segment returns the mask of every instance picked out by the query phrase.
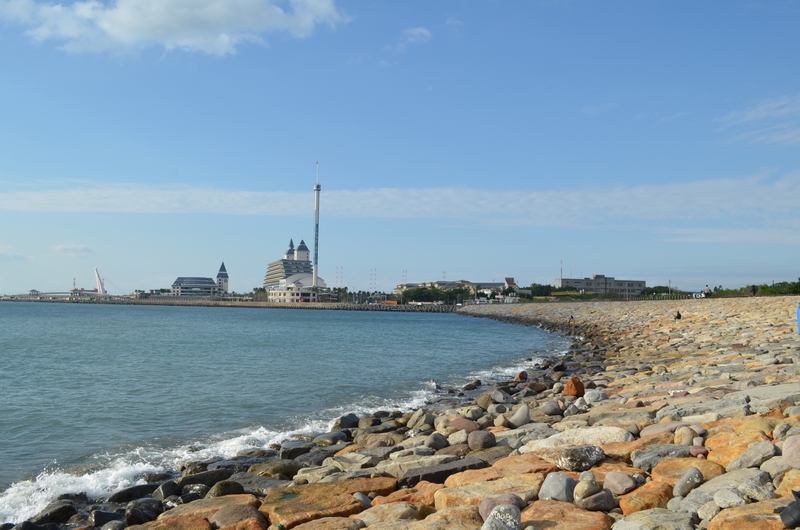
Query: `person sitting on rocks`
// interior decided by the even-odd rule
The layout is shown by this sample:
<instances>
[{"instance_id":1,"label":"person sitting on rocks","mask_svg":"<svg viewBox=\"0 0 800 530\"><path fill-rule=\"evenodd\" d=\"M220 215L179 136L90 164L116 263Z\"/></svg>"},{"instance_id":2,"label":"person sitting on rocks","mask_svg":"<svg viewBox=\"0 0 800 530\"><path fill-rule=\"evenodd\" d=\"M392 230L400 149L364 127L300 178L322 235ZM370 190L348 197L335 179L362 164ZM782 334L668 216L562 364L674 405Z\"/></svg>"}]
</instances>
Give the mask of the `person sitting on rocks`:
<instances>
[{"instance_id":1,"label":"person sitting on rocks","mask_svg":"<svg viewBox=\"0 0 800 530\"><path fill-rule=\"evenodd\" d=\"M675 315L674 318L675 321L681 320L682 316L679 310L678 310Z\"/></svg>"}]
</instances>

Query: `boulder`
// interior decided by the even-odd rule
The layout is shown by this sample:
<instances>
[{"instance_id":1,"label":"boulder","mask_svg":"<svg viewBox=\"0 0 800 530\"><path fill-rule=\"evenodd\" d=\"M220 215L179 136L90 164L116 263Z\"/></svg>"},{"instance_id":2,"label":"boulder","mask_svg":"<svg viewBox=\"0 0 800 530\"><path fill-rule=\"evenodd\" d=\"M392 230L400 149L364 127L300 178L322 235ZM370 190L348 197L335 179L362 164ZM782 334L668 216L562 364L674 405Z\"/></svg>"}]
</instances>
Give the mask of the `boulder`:
<instances>
[{"instance_id":1,"label":"boulder","mask_svg":"<svg viewBox=\"0 0 800 530\"><path fill-rule=\"evenodd\" d=\"M621 520L614 524L613 530L695 530L695 524L699 521L695 513L679 512L675 512L662 508L655 508L637 512L626 516Z\"/></svg>"},{"instance_id":2,"label":"boulder","mask_svg":"<svg viewBox=\"0 0 800 530\"><path fill-rule=\"evenodd\" d=\"M223 480L227 480L233 473L231 470L225 469L219 469L215 470L207 471L189 475L185 475L176 479L175 481L178 486L182 488L189 485L200 484L208 486L209 488L218 482ZM109 497L109 502L115 502L110 499Z\"/></svg>"},{"instance_id":3,"label":"boulder","mask_svg":"<svg viewBox=\"0 0 800 530\"><path fill-rule=\"evenodd\" d=\"M152 494L159 486L156 484L143 484L122 489L113 493L108 497L107 502L114 503L126 503L139 498L145 497ZM222 471L223 474L228 473L224 478L230 477L230 472ZM179 483L180 488L184 485Z\"/></svg>"},{"instance_id":4,"label":"boulder","mask_svg":"<svg viewBox=\"0 0 800 530\"><path fill-rule=\"evenodd\" d=\"M502 493L498 495L484 499L479 506L479 512L484 521L489 517L494 508L500 505L515 505L520 510L527 508L527 503L517 496L511 493Z\"/></svg>"},{"instance_id":5,"label":"boulder","mask_svg":"<svg viewBox=\"0 0 800 530\"><path fill-rule=\"evenodd\" d=\"M245 493L244 487L240 483L229 480L225 480L218 482L213 486L211 488L205 496L205 498L209 498L220 497L228 495L237 495Z\"/></svg>"},{"instance_id":6,"label":"boulder","mask_svg":"<svg viewBox=\"0 0 800 530\"><path fill-rule=\"evenodd\" d=\"M527 474L508 476L487 482L483 482L451 488L444 488L435 492L434 496L435 506L437 510L450 507L468 505L478 506L485 498L495 496L502 493L513 493L526 502L537 498L541 486L544 480L544 475L537 473L527 473Z\"/></svg>"},{"instance_id":7,"label":"boulder","mask_svg":"<svg viewBox=\"0 0 800 530\"><path fill-rule=\"evenodd\" d=\"M493 433L481 430L471 432L468 437L468 442L469 448L473 451L494 447L496 444L496 439Z\"/></svg>"},{"instance_id":8,"label":"boulder","mask_svg":"<svg viewBox=\"0 0 800 530\"><path fill-rule=\"evenodd\" d=\"M454 474L470 470L488 467L486 462L478 458L471 457L465 459L457 460L442 464L411 469L405 472L398 482L398 487L411 487L422 481L434 483L444 483L447 478Z\"/></svg>"},{"instance_id":9,"label":"boulder","mask_svg":"<svg viewBox=\"0 0 800 530\"><path fill-rule=\"evenodd\" d=\"M312 442L297 440L293 441L284 442L281 446L279 453L281 459L291 460L309 452L317 446Z\"/></svg>"},{"instance_id":10,"label":"boulder","mask_svg":"<svg viewBox=\"0 0 800 530\"><path fill-rule=\"evenodd\" d=\"M786 528L780 518L780 513L775 513L790 503L794 499L787 497L763 501L729 508L718 513L708 524L708 530L740 530L744 528L756 530L782 530Z\"/></svg>"},{"instance_id":11,"label":"boulder","mask_svg":"<svg viewBox=\"0 0 800 530\"><path fill-rule=\"evenodd\" d=\"M516 530L520 529L521 511L516 505L510 504L498 505L492 510L482 526L480 530Z\"/></svg>"},{"instance_id":12,"label":"boulder","mask_svg":"<svg viewBox=\"0 0 800 530\"><path fill-rule=\"evenodd\" d=\"M595 494L581 499L575 499L575 505L583 510L594 511L609 512L617 507L618 502L610 490L604 489Z\"/></svg>"},{"instance_id":13,"label":"boulder","mask_svg":"<svg viewBox=\"0 0 800 530\"><path fill-rule=\"evenodd\" d=\"M30 520L35 524L42 525L52 523L58 524L65 523L74 515L77 513L77 509L72 501L64 500L58 500L46 506L41 512Z\"/></svg>"},{"instance_id":14,"label":"boulder","mask_svg":"<svg viewBox=\"0 0 800 530\"><path fill-rule=\"evenodd\" d=\"M593 445L582 445L584 446L543 448L536 450L534 454L546 461L555 464L559 469L567 471L582 471L589 470L604 458L604 452L600 447Z\"/></svg>"},{"instance_id":15,"label":"boulder","mask_svg":"<svg viewBox=\"0 0 800 530\"><path fill-rule=\"evenodd\" d=\"M683 445L667 444L657 444L631 453L631 460L634 466L649 472L661 461L670 458L679 458L686 457L690 455L689 447Z\"/></svg>"},{"instance_id":16,"label":"boulder","mask_svg":"<svg viewBox=\"0 0 800 530\"><path fill-rule=\"evenodd\" d=\"M254 507L250 505L230 505L222 508L208 518L209 522L216 528L224 528L241 522L253 518L258 520L266 526L268 523L265 517Z\"/></svg>"},{"instance_id":17,"label":"boulder","mask_svg":"<svg viewBox=\"0 0 800 530\"><path fill-rule=\"evenodd\" d=\"M404 501L377 505L369 508L357 514L350 515L349 519L361 519L367 527L379 523L403 521L414 521L419 517L420 513L419 508L414 505Z\"/></svg>"},{"instance_id":18,"label":"boulder","mask_svg":"<svg viewBox=\"0 0 800 530\"><path fill-rule=\"evenodd\" d=\"M611 530L611 519L605 514L601 512L593 512L581 509L571 503L557 501L537 500L524 509L521 514L521 528L532 526L536 529L559 530Z\"/></svg>"},{"instance_id":19,"label":"boulder","mask_svg":"<svg viewBox=\"0 0 800 530\"><path fill-rule=\"evenodd\" d=\"M612 471L606 474L605 480L603 484L605 488L610 490L614 495L622 495L631 491L637 487L636 481L629 475L625 473Z\"/></svg>"},{"instance_id":20,"label":"boulder","mask_svg":"<svg viewBox=\"0 0 800 530\"><path fill-rule=\"evenodd\" d=\"M538 494L539 500L553 500L565 502L573 502L574 499L573 494L575 486L575 480L570 476L556 472L548 474L542 484Z\"/></svg>"},{"instance_id":21,"label":"boulder","mask_svg":"<svg viewBox=\"0 0 800 530\"><path fill-rule=\"evenodd\" d=\"M263 477L271 477L279 474L292 479L303 466L291 460L274 460L263 464L255 465L248 469L247 473L253 474Z\"/></svg>"},{"instance_id":22,"label":"boulder","mask_svg":"<svg viewBox=\"0 0 800 530\"><path fill-rule=\"evenodd\" d=\"M572 396L581 397L585 394L585 389L583 383L578 377L572 376L564 386L564 390L561 392L565 396Z\"/></svg>"},{"instance_id":23,"label":"boulder","mask_svg":"<svg viewBox=\"0 0 800 530\"><path fill-rule=\"evenodd\" d=\"M625 495L620 498L620 507L624 515L654 508L666 508L667 504L672 497L673 487L667 483L655 481L650 481L632 492Z\"/></svg>"}]
</instances>

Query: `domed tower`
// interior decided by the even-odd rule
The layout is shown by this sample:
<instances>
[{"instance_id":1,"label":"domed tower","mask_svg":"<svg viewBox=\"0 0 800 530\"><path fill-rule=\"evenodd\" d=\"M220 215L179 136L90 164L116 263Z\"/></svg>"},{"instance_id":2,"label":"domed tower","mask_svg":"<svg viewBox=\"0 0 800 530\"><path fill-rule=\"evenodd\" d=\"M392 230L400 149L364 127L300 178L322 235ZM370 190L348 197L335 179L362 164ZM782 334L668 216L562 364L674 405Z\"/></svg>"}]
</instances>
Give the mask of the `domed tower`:
<instances>
[{"instance_id":1,"label":"domed tower","mask_svg":"<svg viewBox=\"0 0 800 530\"><path fill-rule=\"evenodd\" d=\"M293 241L294 240L290 239L290 243L288 249L284 255L284 259L289 260L294 260L295 258L295 250L294 246Z\"/></svg>"},{"instance_id":2,"label":"domed tower","mask_svg":"<svg viewBox=\"0 0 800 530\"><path fill-rule=\"evenodd\" d=\"M217 275L217 284L220 294L227 294L229 291L229 277L225 267L224 262L222 264Z\"/></svg>"},{"instance_id":3,"label":"domed tower","mask_svg":"<svg viewBox=\"0 0 800 530\"><path fill-rule=\"evenodd\" d=\"M310 257L310 251L302 239L295 252L295 260L309 261Z\"/></svg>"}]
</instances>

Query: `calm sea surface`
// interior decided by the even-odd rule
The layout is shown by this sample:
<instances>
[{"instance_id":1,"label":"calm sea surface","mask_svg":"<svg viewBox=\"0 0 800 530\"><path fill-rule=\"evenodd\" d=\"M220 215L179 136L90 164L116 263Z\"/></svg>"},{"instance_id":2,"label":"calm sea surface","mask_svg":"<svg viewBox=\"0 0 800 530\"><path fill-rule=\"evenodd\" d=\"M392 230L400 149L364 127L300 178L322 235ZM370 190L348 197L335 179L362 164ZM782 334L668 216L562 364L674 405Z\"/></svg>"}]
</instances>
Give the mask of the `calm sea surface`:
<instances>
[{"instance_id":1,"label":"calm sea surface","mask_svg":"<svg viewBox=\"0 0 800 530\"><path fill-rule=\"evenodd\" d=\"M566 340L537 329L448 314L56 304L1 302L0 307L0 375L2 382L0 413L0 522L29 518L60 493L83 491L98 497L133 483L141 472L174 469L180 460L233 456L244 448L263 447L286 438L289 433L327 430L337 417L347 412L366 413L379 409L410 409L422 404L432 391L428 381L433 377L441 386L461 385L478 376L484 380L511 374L529 364L526 358L568 348Z\"/></svg>"}]
</instances>

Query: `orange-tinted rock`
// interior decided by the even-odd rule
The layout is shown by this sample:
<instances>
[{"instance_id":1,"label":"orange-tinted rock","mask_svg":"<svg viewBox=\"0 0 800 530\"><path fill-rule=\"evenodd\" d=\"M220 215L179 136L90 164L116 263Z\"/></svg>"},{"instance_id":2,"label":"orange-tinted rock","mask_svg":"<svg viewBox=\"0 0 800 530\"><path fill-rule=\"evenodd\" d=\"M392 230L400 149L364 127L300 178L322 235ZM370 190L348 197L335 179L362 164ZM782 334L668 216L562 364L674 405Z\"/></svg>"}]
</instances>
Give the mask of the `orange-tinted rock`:
<instances>
[{"instance_id":1,"label":"orange-tinted rock","mask_svg":"<svg viewBox=\"0 0 800 530\"><path fill-rule=\"evenodd\" d=\"M368 528L376 530L480 530L483 524L482 520L479 513L478 507L469 505L443 509L430 515L423 520L417 521L401 521L377 523L369 526Z\"/></svg>"},{"instance_id":2,"label":"orange-tinted rock","mask_svg":"<svg viewBox=\"0 0 800 530\"><path fill-rule=\"evenodd\" d=\"M780 514L775 512L775 508L784 507L794 499L788 497L778 498L726 509L718 513L709 523L708 530L782 530L786 528L780 518Z\"/></svg>"},{"instance_id":3,"label":"orange-tinted rock","mask_svg":"<svg viewBox=\"0 0 800 530\"><path fill-rule=\"evenodd\" d=\"M634 451L643 449L653 445L662 444L672 444L674 436L673 432L655 433L630 442L611 442L600 446L607 457L617 460L622 460L627 462L631 462L630 454Z\"/></svg>"},{"instance_id":4,"label":"orange-tinted rock","mask_svg":"<svg viewBox=\"0 0 800 530\"><path fill-rule=\"evenodd\" d=\"M624 515L628 515L640 511L655 508L666 508L667 504L672 497L673 486L664 482L652 481L645 484L632 492L622 496L620 499L620 507Z\"/></svg>"},{"instance_id":5,"label":"orange-tinted rock","mask_svg":"<svg viewBox=\"0 0 800 530\"><path fill-rule=\"evenodd\" d=\"M376 497L372 502L373 506L387 503L403 501L419 505L434 506L434 495L436 491L445 487L445 485L432 483L425 481L421 481L412 488L402 489L389 494L390 495Z\"/></svg>"},{"instance_id":6,"label":"orange-tinted rock","mask_svg":"<svg viewBox=\"0 0 800 530\"><path fill-rule=\"evenodd\" d=\"M279 523L288 528L310 521L326 517L344 517L363 511L363 506L351 494L358 492L368 494L374 492L383 497L396 490L397 479L389 477L344 480L334 483L316 483L272 491L265 498L260 510L274 526Z\"/></svg>"},{"instance_id":7,"label":"orange-tinted rock","mask_svg":"<svg viewBox=\"0 0 800 530\"><path fill-rule=\"evenodd\" d=\"M741 434L733 432L725 432L717 434L706 440L705 447L709 448L708 460L719 464L726 467L734 460L744 454L750 444L763 441L768 441L769 439L763 432L757 431L748 431Z\"/></svg>"},{"instance_id":8,"label":"orange-tinted rock","mask_svg":"<svg viewBox=\"0 0 800 530\"><path fill-rule=\"evenodd\" d=\"M359 449L363 449L362 445L356 444L354 443L340 450L333 455L335 456L339 456L358 451Z\"/></svg>"},{"instance_id":9,"label":"orange-tinted rock","mask_svg":"<svg viewBox=\"0 0 800 530\"><path fill-rule=\"evenodd\" d=\"M419 509L413 504L403 501L402 502L388 503L371 507L357 514L352 515L348 518L362 520L368 526L384 522L407 521L414 521L419 519Z\"/></svg>"},{"instance_id":10,"label":"orange-tinted rock","mask_svg":"<svg viewBox=\"0 0 800 530\"><path fill-rule=\"evenodd\" d=\"M133 530L212 530L212 525L205 518L184 514L149 522L142 525L133 525L126 528Z\"/></svg>"},{"instance_id":11,"label":"orange-tinted rock","mask_svg":"<svg viewBox=\"0 0 800 530\"><path fill-rule=\"evenodd\" d=\"M581 380L577 376L572 376L565 385L565 387L562 393L565 396L571 396L582 397L585 392L584 386Z\"/></svg>"},{"instance_id":12,"label":"orange-tinted rock","mask_svg":"<svg viewBox=\"0 0 800 530\"><path fill-rule=\"evenodd\" d=\"M160 515L158 519L160 520L179 516L188 515L206 519L212 516L222 508L235 505L248 505L258 509L261 503L255 496L248 494L240 494L196 500L190 503L179 505Z\"/></svg>"},{"instance_id":13,"label":"orange-tinted rock","mask_svg":"<svg viewBox=\"0 0 800 530\"><path fill-rule=\"evenodd\" d=\"M526 474L509 476L487 482L466 485L454 488L446 488L438 490L434 495L436 511L444 508L467 505L479 506L483 499L502 493L513 493L526 501L536 498L545 477L539 473Z\"/></svg>"},{"instance_id":14,"label":"orange-tinted rock","mask_svg":"<svg viewBox=\"0 0 800 530\"><path fill-rule=\"evenodd\" d=\"M445 480L444 486L448 488L454 488L467 485L496 480L503 477L497 469L491 467L487 468L474 470L469 470L454 474L449 477Z\"/></svg>"},{"instance_id":15,"label":"orange-tinted rock","mask_svg":"<svg viewBox=\"0 0 800 530\"><path fill-rule=\"evenodd\" d=\"M592 512L581 509L570 503L548 500L537 500L521 512L521 527L524 528L530 525L537 529L558 530L610 530L612 522L609 517L601 512Z\"/></svg>"},{"instance_id":16,"label":"orange-tinted rock","mask_svg":"<svg viewBox=\"0 0 800 530\"><path fill-rule=\"evenodd\" d=\"M241 521L235 524L224 527L225 530L267 530L268 526L261 520L257 518L253 517Z\"/></svg>"},{"instance_id":17,"label":"orange-tinted rock","mask_svg":"<svg viewBox=\"0 0 800 530\"><path fill-rule=\"evenodd\" d=\"M792 491L800 491L800 470L796 469L791 469L785 473L778 487L775 491L775 494L779 497L792 496Z\"/></svg>"},{"instance_id":18,"label":"orange-tinted rock","mask_svg":"<svg viewBox=\"0 0 800 530\"><path fill-rule=\"evenodd\" d=\"M492 467L502 476L504 476L527 473L539 473L548 474L557 470L557 466L546 461L531 453L525 453L527 454L508 456L496 461Z\"/></svg>"},{"instance_id":19,"label":"orange-tinted rock","mask_svg":"<svg viewBox=\"0 0 800 530\"><path fill-rule=\"evenodd\" d=\"M760 431L766 434L767 433L772 431L776 425L783 420L782 414L780 419L769 417L758 417L742 423L733 430L738 433L744 433L748 431Z\"/></svg>"},{"instance_id":20,"label":"orange-tinted rock","mask_svg":"<svg viewBox=\"0 0 800 530\"><path fill-rule=\"evenodd\" d=\"M663 460L656 465L651 472L651 476L654 481L659 481L667 483L674 486L688 469L695 467L701 472L705 481L712 479L725 473L725 468L715 462L691 457L673 458Z\"/></svg>"},{"instance_id":21,"label":"orange-tinted rock","mask_svg":"<svg viewBox=\"0 0 800 530\"><path fill-rule=\"evenodd\" d=\"M514 381L516 382L520 382L527 381L528 377L528 373L527 372L523 370L516 374L515 378L514 376Z\"/></svg>"},{"instance_id":22,"label":"orange-tinted rock","mask_svg":"<svg viewBox=\"0 0 800 530\"><path fill-rule=\"evenodd\" d=\"M293 530L359 530L365 527L363 521L346 518L336 517L329 517L312 521L295 526Z\"/></svg>"}]
</instances>

